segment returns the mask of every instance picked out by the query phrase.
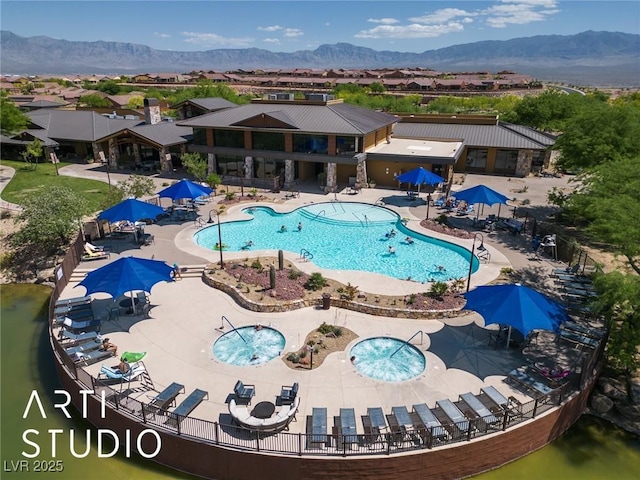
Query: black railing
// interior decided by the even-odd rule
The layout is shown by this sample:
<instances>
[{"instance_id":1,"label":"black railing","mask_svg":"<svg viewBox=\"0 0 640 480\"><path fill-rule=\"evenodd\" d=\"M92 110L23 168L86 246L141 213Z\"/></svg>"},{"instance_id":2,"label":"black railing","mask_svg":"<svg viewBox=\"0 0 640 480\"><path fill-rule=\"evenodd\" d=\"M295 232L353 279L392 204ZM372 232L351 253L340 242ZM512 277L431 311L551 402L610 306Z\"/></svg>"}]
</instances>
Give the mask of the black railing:
<instances>
[{"instance_id":1,"label":"black railing","mask_svg":"<svg viewBox=\"0 0 640 480\"><path fill-rule=\"evenodd\" d=\"M577 392L579 387L584 387L584 378L564 385L556 389L549 395L518 405L517 411L505 411L493 414L500 420L495 422L486 417L470 419L460 424L442 422L441 426L423 429L373 435L357 434L342 435L333 431L328 434L326 443L313 442L314 438L311 434L282 432L272 433L253 431L232 424L228 415L221 413L219 422L179 415L153 408L149 404L115 390L76 365L72 358L68 355L53 330L53 310L60 293L67 284L73 270L80 262L83 238L80 234L63 261L61 274L56 276L57 282L50 301L50 339L56 356L82 388L92 388L97 399L101 397L104 391L107 407L134 420L166 433L191 438L195 441L242 450L292 455L350 456L355 455L390 455L403 452L430 449L437 446L463 442L509 428L539 415L557 406L571 394ZM599 358L592 358L585 363L590 367L595 366ZM293 421L308 422L308 418L303 418L299 413ZM594 351L594 356L601 356L604 345Z\"/></svg>"}]
</instances>

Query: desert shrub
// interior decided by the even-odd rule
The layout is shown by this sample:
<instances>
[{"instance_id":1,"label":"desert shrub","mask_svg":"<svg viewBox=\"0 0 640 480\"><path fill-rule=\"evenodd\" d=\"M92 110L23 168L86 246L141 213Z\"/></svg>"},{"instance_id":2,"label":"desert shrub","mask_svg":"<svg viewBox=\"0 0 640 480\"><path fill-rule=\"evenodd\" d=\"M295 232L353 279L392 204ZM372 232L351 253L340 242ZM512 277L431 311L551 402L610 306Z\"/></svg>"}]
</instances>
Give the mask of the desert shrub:
<instances>
[{"instance_id":1,"label":"desert shrub","mask_svg":"<svg viewBox=\"0 0 640 480\"><path fill-rule=\"evenodd\" d=\"M340 327L335 327L334 325L333 332L336 337L341 337L343 333L343 329Z\"/></svg>"},{"instance_id":2,"label":"desert shrub","mask_svg":"<svg viewBox=\"0 0 640 480\"><path fill-rule=\"evenodd\" d=\"M325 278L318 272L313 272L310 276L304 286L310 290L316 291L322 289L327 283Z\"/></svg>"},{"instance_id":3,"label":"desert shrub","mask_svg":"<svg viewBox=\"0 0 640 480\"><path fill-rule=\"evenodd\" d=\"M433 283L429 292L429 296L433 297L434 298L442 298L443 295L447 292L448 288L449 288L447 283L445 282L436 282L434 283Z\"/></svg>"},{"instance_id":4,"label":"desert shrub","mask_svg":"<svg viewBox=\"0 0 640 480\"><path fill-rule=\"evenodd\" d=\"M325 322L323 322L318 328L317 330L319 333L326 334L333 331L333 326L328 324Z\"/></svg>"},{"instance_id":5,"label":"desert shrub","mask_svg":"<svg viewBox=\"0 0 640 480\"><path fill-rule=\"evenodd\" d=\"M344 294L348 300L352 300L358 295L359 291L357 286L354 286L349 283L343 288Z\"/></svg>"},{"instance_id":6,"label":"desert shrub","mask_svg":"<svg viewBox=\"0 0 640 480\"><path fill-rule=\"evenodd\" d=\"M298 354L294 353L290 353L287 357L287 360L293 363L299 363L300 361L300 357Z\"/></svg>"},{"instance_id":7,"label":"desert shrub","mask_svg":"<svg viewBox=\"0 0 640 480\"><path fill-rule=\"evenodd\" d=\"M444 214L440 214L433 220L439 224L440 224L444 226L448 226L448 219L446 215Z\"/></svg>"},{"instance_id":8,"label":"desert shrub","mask_svg":"<svg viewBox=\"0 0 640 480\"><path fill-rule=\"evenodd\" d=\"M233 200L235 196L235 192L234 192L229 191L225 193L225 199L229 201Z\"/></svg>"},{"instance_id":9,"label":"desert shrub","mask_svg":"<svg viewBox=\"0 0 640 480\"><path fill-rule=\"evenodd\" d=\"M302 272L298 270L293 269L289 269L288 274L288 278L291 280L296 280L302 276Z\"/></svg>"},{"instance_id":10,"label":"desert shrub","mask_svg":"<svg viewBox=\"0 0 640 480\"><path fill-rule=\"evenodd\" d=\"M262 272L264 268L259 259L255 259L251 264L251 268L257 269L260 274Z\"/></svg>"}]
</instances>

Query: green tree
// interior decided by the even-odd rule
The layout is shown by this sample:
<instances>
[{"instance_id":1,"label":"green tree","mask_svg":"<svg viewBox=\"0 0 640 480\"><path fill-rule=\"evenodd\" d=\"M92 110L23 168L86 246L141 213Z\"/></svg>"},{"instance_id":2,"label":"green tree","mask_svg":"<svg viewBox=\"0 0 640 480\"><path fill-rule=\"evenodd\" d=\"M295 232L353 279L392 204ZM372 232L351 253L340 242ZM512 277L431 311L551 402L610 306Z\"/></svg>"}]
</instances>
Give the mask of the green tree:
<instances>
[{"instance_id":1,"label":"green tree","mask_svg":"<svg viewBox=\"0 0 640 480\"><path fill-rule=\"evenodd\" d=\"M121 90L120 86L115 81L111 80L106 80L108 81L103 81L98 83L94 88L94 89L105 93L109 95L117 95Z\"/></svg>"},{"instance_id":2,"label":"green tree","mask_svg":"<svg viewBox=\"0 0 640 480\"><path fill-rule=\"evenodd\" d=\"M77 195L73 190L60 186L53 186L47 189L43 189L28 197L22 204L23 211L16 217L19 223L19 229L12 238L12 243L23 248L25 244L43 253L51 253L67 243L72 233L80 227L80 222L83 215L87 214L87 205L81 196Z\"/></svg>"},{"instance_id":3,"label":"green tree","mask_svg":"<svg viewBox=\"0 0 640 480\"><path fill-rule=\"evenodd\" d=\"M193 175L196 179L200 181L204 181L207 177L207 171L208 167L207 160L203 156L198 153L186 153L181 156L181 160L183 165L188 172Z\"/></svg>"},{"instance_id":4,"label":"green tree","mask_svg":"<svg viewBox=\"0 0 640 480\"><path fill-rule=\"evenodd\" d=\"M610 105L594 101L589 107L581 110L570 120L566 123L563 133L554 144L554 148L562 153L557 165L568 169L585 168L600 164L619 160L623 158L640 155L640 109L631 104L615 105Z\"/></svg>"},{"instance_id":5,"label":"green tree","mask_svg":"<svg viewBox=\"0 0 640 480\"><path fill-rule=\"evenodd\" d=\"M26 163L30 164L34 169L37 168L38 161L43 155L44 151L42 143L38 138L34 138L34 140L27 145L24 151L21 152L21 156L22 156Z\"/></svg>"},{"instance_id":6,"label":"green tree","mask_svg":"<svg viewBox=\"0 0 640 480\"><path fill-rule=\"evenodd\" d=\"M21 131L26 129L29 122L29 118L15 106L15 104L8 99L5 91L0 92L0 130L3 135L10 136Z\"/></svg>"},{"instance_id":7,"label":"green tree","mask_svg":"<svg viewBox=\"0 0 640 480\"><path fill-rule=\"evenodd\" d=\"M623 256L630 267L640 276L640 221L640 155L633 158L625 158L600 164L578 177L579 185L574 193L565 200L565 209L571 221L583 225L583 230L594 241L608 245L617 254Z\"/></svg>"},{"instance_id":8,"label":"green tree","mask_svg":"<svg viewBox=\"0 0 640 480\"><path fill-rule=\"evenodd\" d=\"M152 179L148 177L139 175L131 175L129 178L116 184L116 188L120 189L123 193L123 197L128 198L128 197L139 198L153 194L155 190L155 185Z\"/></svg>"},{"instance_id":9,"label":"green tree","mask_svg":"<svg viewBox=\"0 0 640 480\"><path fill-rule=\"evenodd\" d=\"M131 98L130 98L126 105L127 108L131 109L135 109L142 108L144 105L144 98L141 96L135 96Z\"/></svg>"},{"instance_id":10,"label":"green tree","mask_svg":"<svg viewBox=\"0 0 640 480\"><path fill-rule=\"evenodd\" d=\"M529 126L548 131L563 131L567 120L571 119L584 107L591 101L579 94L569 94L556 90L548 90L539 95L526 97L515 106L513 113L508 119L512 122Z\"/></svg>"},{"instance_id":11,"label":"green tree","mask_svg":"<svg viewBox=\"0 0 640 480\"><path fill-rule=\"evenodd\" d=\"M84 105L88 107L97 108L103 108L108 107L112 104L103 96L99 94L89 94L85 95L79 97L79 103Z\"/></svg>"}]
</instances>

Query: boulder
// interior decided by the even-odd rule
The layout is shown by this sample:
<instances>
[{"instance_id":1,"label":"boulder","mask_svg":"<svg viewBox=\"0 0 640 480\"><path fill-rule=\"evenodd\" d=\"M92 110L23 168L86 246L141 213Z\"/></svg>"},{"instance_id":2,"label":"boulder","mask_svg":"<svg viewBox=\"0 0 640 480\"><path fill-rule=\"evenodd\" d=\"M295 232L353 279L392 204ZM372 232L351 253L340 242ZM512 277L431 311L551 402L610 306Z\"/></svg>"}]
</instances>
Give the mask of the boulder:
<instances>
[{"instance_id":1,"label":"boulder","mask_svg":"<svg viewBox=\"0 0 640 480\"><path fill-rule=\"evenodd\" d=\"M616 401L626 401L628 397L627 392L626 386L624 382L614 378L608 377L601 377L598 382L598 391L604 395Z\"/></svg>"},{"instance_id":2,"label":"boulder","mask_svg":"<svg viewBox=\"0 0 640 480\"><path fill-rule=\"evenodd\" d=\"M607 413L612 409L614 404L612 400L606 396L598 392L594 392L591 397L590 401L590 405L593 410L598 414L603 414Z\"/></svg>"},{"instance_id":3,"label":"boulder","mask_svg":"<svg viewBox=\"0 0 640 480\"><path fill-rule=\"evenodd\" d=\"M624 418L628 420L635 421L640 421L640 405L636 404L630 404L616 403L615 406L616 411Z\"/></svg>"},{"instance_id":4,"label":"boulder","mask_svg":"<svg viewBox=\"0 0 640 480\"><path fill-rule=\"evenodd\" d=\"M632 377L630 381L630 391L629 391L631 398L632 402L636 404L640 404L640 375L635 375L637 376Z\"/></svg>"}]
</instances>

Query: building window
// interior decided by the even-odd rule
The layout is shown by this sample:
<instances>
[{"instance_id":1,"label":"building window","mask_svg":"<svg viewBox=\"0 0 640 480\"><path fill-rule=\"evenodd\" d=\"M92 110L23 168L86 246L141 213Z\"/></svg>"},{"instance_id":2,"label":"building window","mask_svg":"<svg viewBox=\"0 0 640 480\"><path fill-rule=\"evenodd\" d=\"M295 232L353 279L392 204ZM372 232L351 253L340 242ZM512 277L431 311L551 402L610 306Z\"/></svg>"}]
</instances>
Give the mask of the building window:
<instances>
[{"instance_id":1,"label":"building window","mask_svg":"<svg viewBox=\"0 0 640 480\"><path fill-rule=\"evenodd\" d=\"M254 150L266 150L284 152L285 148L285 143L284 134L271 132L252 132L252 146Z\"/></svg>"},{"instance_id":2,"label":"building window","mask_svg":"<svg viewBox=\"0 0 640 480\"><path fill-rule=\"evenodd\" d=\"M214 146L237 148L244 148L244 132L239 130L214 130Z\"/></svg>"},{"instance_id":3,"label":"building window","mask_svg":"<svg viewBox=\"0 0 640 480\"><path fill-rule=\"evenodd\" d=\"M254 177L259 178L273 178L282 174L283 174L285 161L284 160L259 157L253 157L253 165Z\"/></svg>"},{"instance_id":4,"label":"building window","mask_svg":"<svg viewBox=\"0 0 640 480\"><path fill-rule=\"evenodd\" d=\"M347 155L351 156L358 153L356 147L357 142L356 137L344 136L336 136L336 155Z\"/></svg>"},{"instance_id":5,"label":"building window","mask_svg":"<svg viewBox=\"0 0 640 480\"><path fill-rule=\"evenodd\" d=\"M216 155L217 171L218 175L225 175L237 177L242 176L244 161L244 157L240 156L232 155Z\"/></svg>"},{"instance_id":6,"label":"building window","mask_svg":"<svg viewBox=\"0 0 640 480\"><path fill-rule=\"evenodd\" d=\"M301 153L328 154L328 137L325 135L313 135L293 134L293 151Z\"/></svg>"},{"instance_id":7,"label":"building window","mask_svg":"<svg viewBox=\"0 0 640 480\"><path fill-rule=\"evenodd\" d=\"M488 149L472 148L468 148L466 158L466 171L474 172L483 172L486 170L486 166L488 153Z\"/></svg>"},{"instance_id":8,"label":"building window","mask_svg":"<svg viewBox=\"0 0 640 480\"><path fill-rule=\"evenodd\" d=\"M205 145L207 144L206 135L206 129L202 128L194 128L193 131L193 143L196 145Z\"/></svg>"},{"instance_id":9,"label":"building window","mask_svg":"<svg viewBox=\"0 0 640 480\"><path fill-rule=\"evenodd\" d=\"M494 168L494 173L513 174L516 172L518 154L518 150L497 150L496 154L496 158Z\"/></svg>"}]
</instances>

